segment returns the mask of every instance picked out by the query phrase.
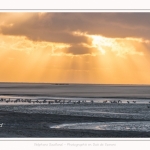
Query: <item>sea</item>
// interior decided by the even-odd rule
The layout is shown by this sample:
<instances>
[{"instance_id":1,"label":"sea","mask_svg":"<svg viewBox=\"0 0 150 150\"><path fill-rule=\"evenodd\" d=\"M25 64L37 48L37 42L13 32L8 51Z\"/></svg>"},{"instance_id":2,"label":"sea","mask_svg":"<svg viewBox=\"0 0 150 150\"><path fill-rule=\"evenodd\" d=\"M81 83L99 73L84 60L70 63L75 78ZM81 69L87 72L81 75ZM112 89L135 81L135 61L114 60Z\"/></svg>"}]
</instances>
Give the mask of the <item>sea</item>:
<instances>
[{"instance_id":1,"label":"sea","mask_svg":"<svg viewBox=\"0 0 150 150\"><path fill-rule=\"evenodd\" d=\"M62 129L79 129L102 130L135 131L139 131L150 132L150 85L115 85L93 84L75 84L53 83L0 83L0 99L5 100L0 102L0 110L7 111L28 113L29 114L35 113L44 114L55 114L59 115L80 116L95 117L110 118L114 118L114 121L88 122L84 122L84 120L81 122L50 125L49 128ZM115 118L125 119L130 121L115 121ZM25 102L20 100L31 100L31 102ZM13 102L17 99L21 99L16 103ZM5 101L10 100L9 103Z\"/></svg>"}]
</instances>

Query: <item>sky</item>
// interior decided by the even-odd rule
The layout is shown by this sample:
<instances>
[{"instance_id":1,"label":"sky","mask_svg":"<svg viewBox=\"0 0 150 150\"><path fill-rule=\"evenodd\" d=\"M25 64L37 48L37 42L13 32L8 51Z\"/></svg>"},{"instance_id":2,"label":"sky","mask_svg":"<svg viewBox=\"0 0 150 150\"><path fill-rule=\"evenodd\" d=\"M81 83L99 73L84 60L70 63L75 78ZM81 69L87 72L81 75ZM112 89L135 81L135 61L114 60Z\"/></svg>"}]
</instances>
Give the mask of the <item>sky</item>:
<instances>
[{"instance_id":1,"label":"sky","mask_svg":"<svg viewBox=\"0 0 150 150\"><path fill-rule=\"evenodd\" d=\"M102 84L150 84L150 13L146 13L142 12L138 13L131 13L127 12L123 13L119 12L115 13L93 12L86 13L76 12L73 13L69 12L64 13L58 12L31 12L33 13L25 12L0 12L0 82L31 82L54 83L79 83Z\"/></svg>"}]
</instances>

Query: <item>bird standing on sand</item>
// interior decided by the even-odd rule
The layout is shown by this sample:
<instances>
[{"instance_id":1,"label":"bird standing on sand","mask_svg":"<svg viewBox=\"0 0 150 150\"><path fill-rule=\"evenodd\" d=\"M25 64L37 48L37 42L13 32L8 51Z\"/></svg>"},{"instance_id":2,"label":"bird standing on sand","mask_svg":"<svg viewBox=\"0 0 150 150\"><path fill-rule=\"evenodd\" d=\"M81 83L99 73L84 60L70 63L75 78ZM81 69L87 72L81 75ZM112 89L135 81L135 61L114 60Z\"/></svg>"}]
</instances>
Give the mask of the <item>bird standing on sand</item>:
<instances>
[{"instance_id":1,"label":"bird standing on sand","mask_svg":"<svg viewBox=\"0 0 150 150\"><path fill-rule=\"evenodd\" d=\"M118 100L118 103L122 103L122 101L120 100Z\"/></svg>"},{"instance_id":2,"label":"bird standing on sand","mask_svg":"<svg viewBox=\"0 0 150 150\"><path fill-rule=\"evenodd\" d=\"M92 105L94 102L92 99L91 101Z\"/></svg>"}]
</instances>

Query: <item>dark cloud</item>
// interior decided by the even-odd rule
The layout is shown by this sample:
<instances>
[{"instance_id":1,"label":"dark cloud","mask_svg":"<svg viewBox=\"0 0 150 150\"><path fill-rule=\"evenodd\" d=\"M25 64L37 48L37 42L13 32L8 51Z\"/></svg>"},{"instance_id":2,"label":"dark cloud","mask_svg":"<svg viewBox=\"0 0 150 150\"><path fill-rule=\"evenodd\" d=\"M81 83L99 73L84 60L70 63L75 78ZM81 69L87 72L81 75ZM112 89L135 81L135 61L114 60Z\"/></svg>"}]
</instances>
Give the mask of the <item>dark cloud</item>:
<instances>
[{"instance_id":1,"label":"dark cloud","mask_svg":"<svg viewBox=\"0 0 150 150\"><path fill-rule=\"evenodd\" d=\"M114 38L115 37L125 38L126 37L134 37L146 39L150 39L150 13L101 13L103 12L95 13L81 13L77 12L75 13L47 13L43 14L35 13L28 13L24 14L29 16L25 19L20 15L21 18L19 20L19 15L17 16L18 20L8 19L11 18L11 13L0 13L0 20L5 23L0 25L0 30L2 34L9 35L22 35L32 40L39 41L43 41L56 42L69 44L72 46L66 50L68 53L79 54L88 53L92 52L90 48L84 47L80 43L90 44L90 39L83 35L79 36L72 34L74 31L85 32L89 34L94 34L101 35ZM12 22L13 26L9 26ZM5 20L5 15L7 16ZM15 16L14 14L13 12L13 16Z\"/></svg>"},{"instance_id":2,"label":"dark cloud","mask_svg":"<svg viewBox=\"0 0 150 150\"><path fill-rule=\"evenodd\" d=\"M73 44L75 40L76 43L77 38L79 38L85 42L85 38L83 37L77 37L71 34L71 32L76 31L86 32L90 34L100 34L109 37L136 37L149 38L150 36L149 31L150 33L150 13L47 13L41 16L37 13L30 13L31 15L32 16L27 19L15 22L13 26L1 26L1 31L3 34L18 35L24 35L31 38L31 39L38 40L36 39L54 41L59 42L61 41L70 43L72 37ZM8 18L6 23L10 22L9 21ZM9 15L6 12L7 16ZM12 20L11 18L11 22L12 24Z\"/></svg>"},{"instance_id":3,"label":"dark cloud","mask_svg":"<svg viewBox=\"0 0 150 150\"><path fill-rule=\"evenodd\" d=\"M1 31L3 34L10 35L22 35L27 37L32 40L39 41L45 41L62 43L66 43L70 44L75 43L88 43L89 41L89 39L88 38L84 36L80 36L74 35L68 30L64 28L65 29L58 27L62 25L61 24L57 26L57 22L55 26L54 22L51 26L51 23L46 20L44 19L46 18L41 19L36 15L25 22L14 23L13 26L9 26L3 25L1 27Z\"/></svg>"},{"instance_id":4,"label":"dark cloud","mask_svg":"<svg viewBox=\"0 0 150 150\"><path fill-rule=\"evenodd\" d=\"M74 45L72 46L67 49L66 48L66 53L70 53L74 55L90 54L93 54L98 52L99 51L95 48L92 48L81 45Z\"/></svg>"},{"instance_id":5,"label":"dark cloud","mask_svg":"<svg viewBox=\"0 0 150 150\"><path fill-rule=\"evenodd\" d=\"M75 44L70 47L62 49L63 48L57 49L54 51L57 53L63 53L77 55L93 54L99 53L99 50L95 49L97 48L89 47L79 44Z\"/></svg>"}]
</instances>

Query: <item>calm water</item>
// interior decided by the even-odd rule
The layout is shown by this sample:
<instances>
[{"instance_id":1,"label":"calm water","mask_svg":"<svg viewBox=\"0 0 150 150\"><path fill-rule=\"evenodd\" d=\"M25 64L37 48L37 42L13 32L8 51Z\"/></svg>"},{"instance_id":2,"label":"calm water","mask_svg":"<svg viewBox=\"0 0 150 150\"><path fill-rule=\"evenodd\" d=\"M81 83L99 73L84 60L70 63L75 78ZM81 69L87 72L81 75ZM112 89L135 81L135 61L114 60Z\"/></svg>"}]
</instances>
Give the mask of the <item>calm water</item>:
<instances>
[{"instance_id":1,"label":"calm water","mask_svg":"<svg viewBox=\"0 0 150 150\"><path fill-rule=\"evenodd\" d=\"M70 129L82 129L99 130L109 130L126 131L144 131L149 132L150 130L150 121L138 121L134 122L99 122L85 123L81 123L67 124L63 124L49 127L51 128L55 128Z\"/></svg>"},{"instance_id":2,"label":"calm water","mask_svg":"<svg viewBox=\"0 0 150 150\"><path fill-rule=\"evenodd\" d=\"M102 97L113 98L150 98L150 86L146 85L114 85L86 84L42 84L24 83L0 83L0 95L21 95L40 96L59 97L80 97L78 98L84 97L88 98L89 97L98 98Z\"/></svg>"},{"instance_id":3,"label":"calm water","mask_svg":"<svg viewBox=\"0 0 150 150\"><path fill-rule=\"evenodd\" d=\"M0 110L7 110L15 112L33 113L48 114L70 115L73 116L84 116L97 117L112 118L133 119L132 122L93 122L85 123L84 121L80 123L66 124L67 123L50 126L50 128L75 129L81 129L104 130L111 130L134 131L150 131L150 108L147 107L150 106L150 87L148 86L110 85L62 85L40 84L0 84L0 98L10 99L12 102L7 103L5 102L0 102ZM24 102L20 102L14 103L13 101L17 99L31 99L31 103ZM46 103L33 103L37 100L43 102L44 98L48 101L53 101L54 103L50 104ZM59 100L64 101L65 104L55 103L55 100ZM118 102L119 100L123 103L110 103L114 101ZM143 121L134 121L135 119ZM78 104L78 100L80 103ZM136 101L135 103L132 101Z\"/></svg>"}]
</instances>

